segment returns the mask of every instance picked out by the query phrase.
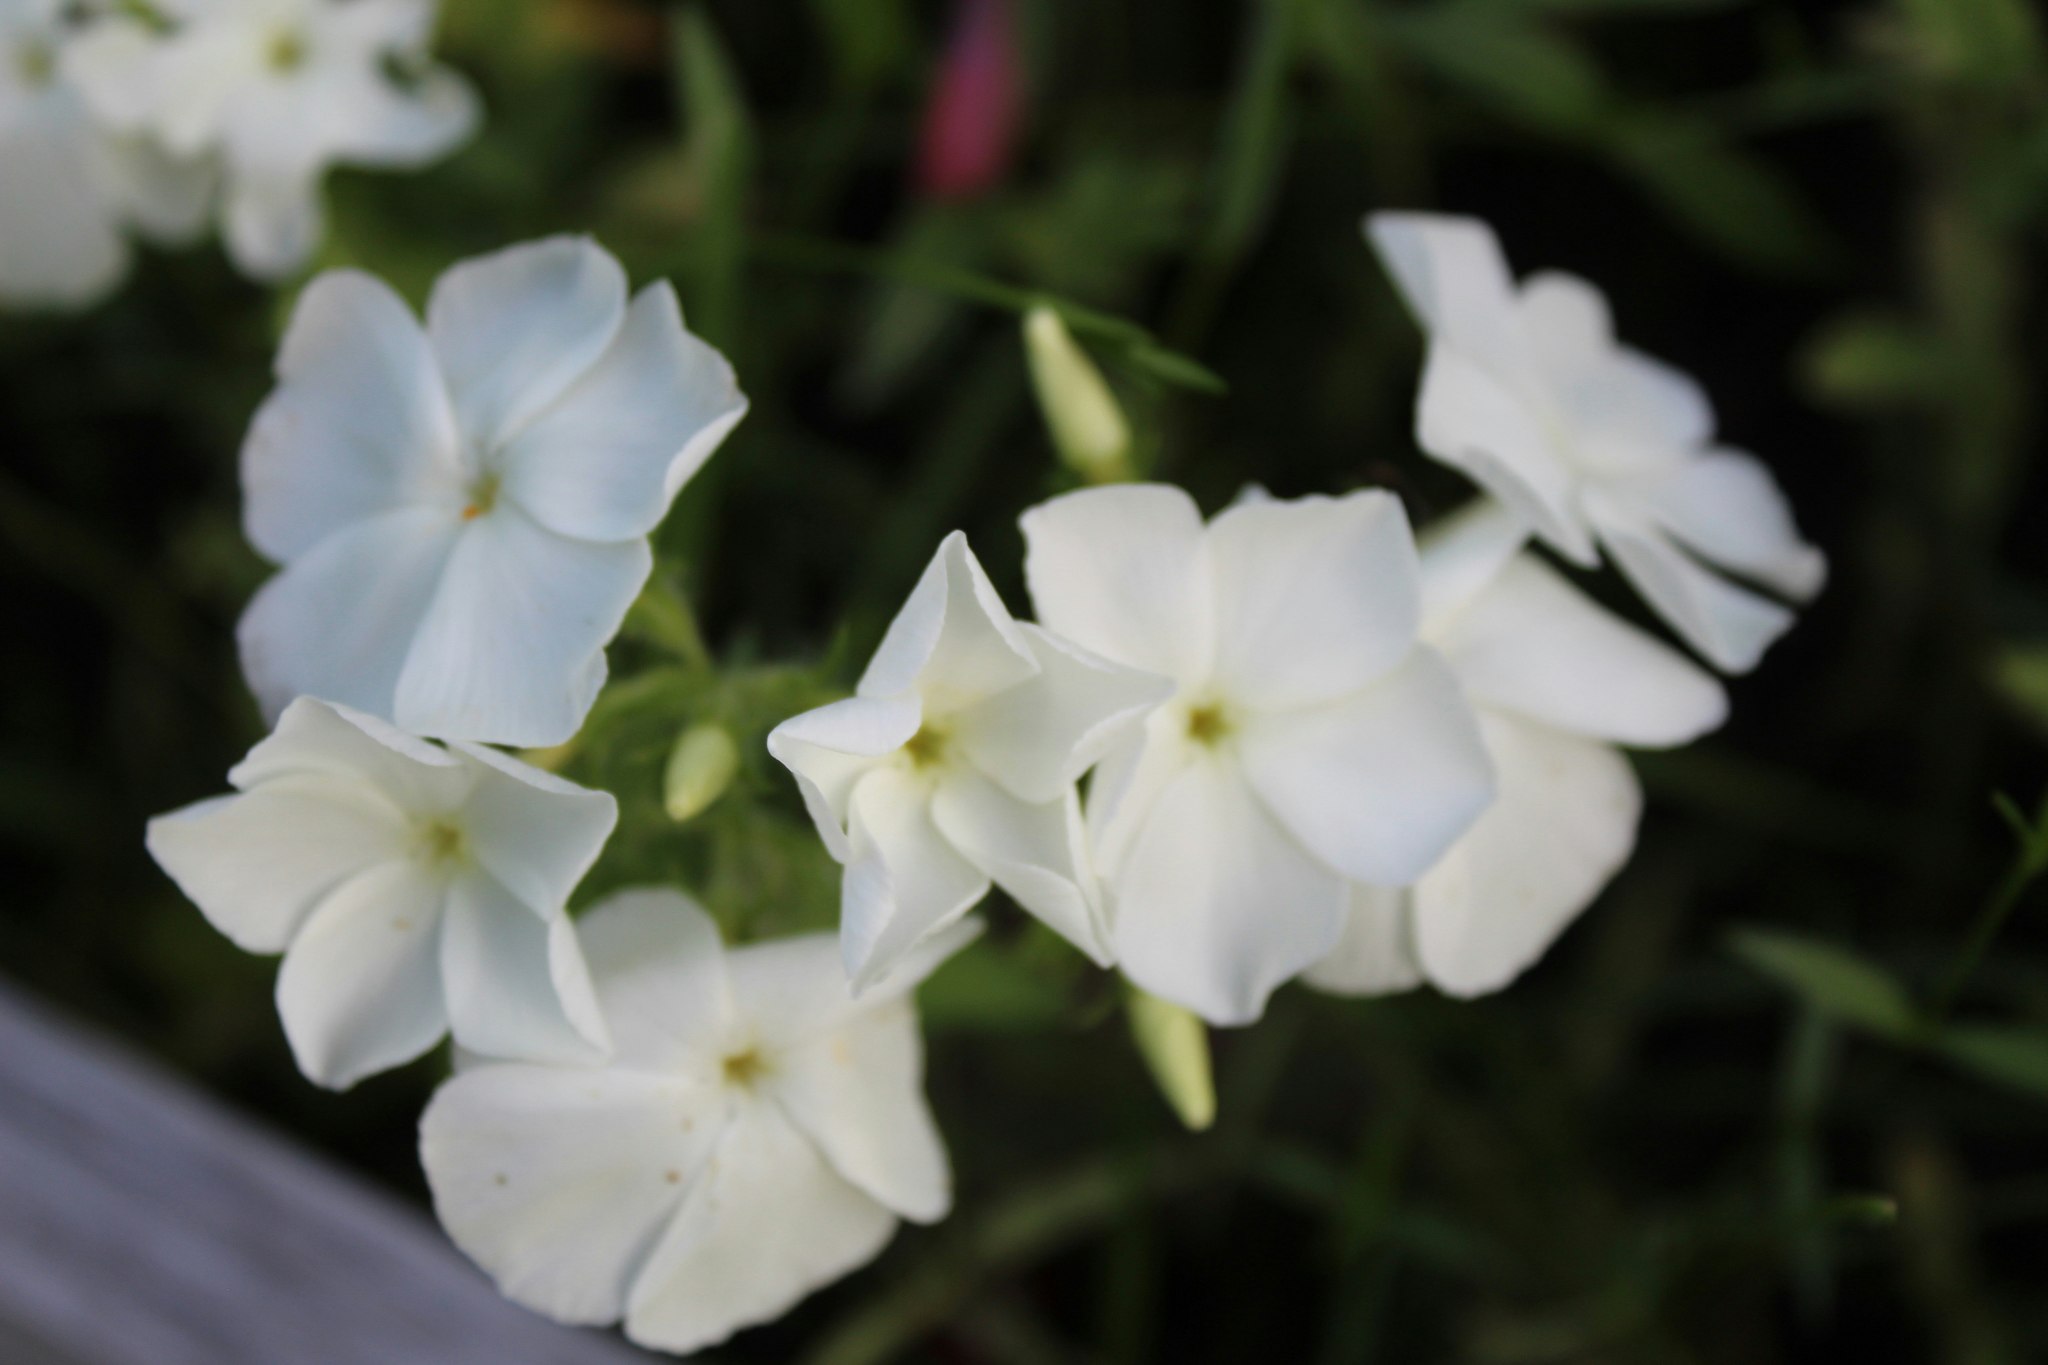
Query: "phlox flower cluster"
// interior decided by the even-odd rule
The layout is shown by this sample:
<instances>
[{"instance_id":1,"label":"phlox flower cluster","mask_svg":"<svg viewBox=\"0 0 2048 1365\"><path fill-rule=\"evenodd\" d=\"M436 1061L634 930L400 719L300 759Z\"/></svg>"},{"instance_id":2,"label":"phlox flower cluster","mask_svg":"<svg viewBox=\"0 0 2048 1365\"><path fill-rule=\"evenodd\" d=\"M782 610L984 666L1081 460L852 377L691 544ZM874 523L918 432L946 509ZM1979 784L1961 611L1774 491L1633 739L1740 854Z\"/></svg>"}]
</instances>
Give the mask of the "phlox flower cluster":
<instances>
[{"instance_id":1,"label":"phlox flower cluster","mask_svg":"<svg viewBox=\"0 0 2048 1365\"><path fill-rule=\"evenodd\" d=\"M1489 230L1473 221L1393 214L1367 230L1430 338L1417 413L1417 443L1479 484L1480 497L1417 535L1399 498L1378 489L1280 499L1254 487L1212 516L1169 484L1104 484L1056 496L1020 518L1031 620L1015 617L961 533L945 537L847 698L787 719L766 736L842 874L838 931L726 946L714 916L672 887L625 891L577 919L567 907L618 820L618 803L492 746L553 747L578 735L606 678L605 650L653 568L649 534L748 409L726 359L690 331L667 283L630 292L621 265L589 239L551 237L455 265L435 284L421 318L380 280L328 272L302 291L241 455L247 536L277 566L238 629L246 679L275 728L227 776L232 790L153 820L148 849L216 927L248 951L282 954L276 1004L303 1074L339 1089L452 1041L456 1067L423 1116L420 1153L443 1225L511 1298L569 1323L618 1324L641 1344L687 1352L771 1317L878 1254L901 1220L936 1221L952 1203L947 1155L925 1100L913 988L979 929L970 913L995 889L1185 1024L1249 1025L1288 981L1359 995L1430 986L1459 997L1501 989L1536 961L1628 860L1643 800L1625 749L1683 745L1723 722L1728 698L1708 666L1594 601L1564 570L1612 561L1688 647L1723 672L1751 668L1824 574L1761 463L1713 444L1711 409L1690 379L1619 344L1594 287L1554 273L1515 286ZM137 108L167 91L183 150L226 137L230 196L253 193L264 140L234 131L252 113L189 73L249 52L225 15L309 23L297 61L319 69L332 36L314 0L216 0L170 36L108 30L96 46L155 45ZM1075 389L1093 431L1124 431L1108 390L1072 346L1036 376L1047 404ZM349 0L345 32L364 42L422 14L392 0ZM385 105L393 127L421 133L423 112Z\"/></svg>"},{"instance_id":2,"label":"phlox flower cluster","mask_svg":"<svg viewBox=\"0 0 2048 1365\"><path fill-rule=\"evenodd\" d=\"M0 304L65 307L88 305L116 287L127 271L131 235L167 244L188 240L216 222L229 256L241 272L264 281L290 276L308 261L322 238L322 178L332 165L409 168L435 161L471 137L479 120L478 100L464 79L428 59L435 0L164 0L78 5L59 0L0 0Z\"/></svg>"}]
</instances>

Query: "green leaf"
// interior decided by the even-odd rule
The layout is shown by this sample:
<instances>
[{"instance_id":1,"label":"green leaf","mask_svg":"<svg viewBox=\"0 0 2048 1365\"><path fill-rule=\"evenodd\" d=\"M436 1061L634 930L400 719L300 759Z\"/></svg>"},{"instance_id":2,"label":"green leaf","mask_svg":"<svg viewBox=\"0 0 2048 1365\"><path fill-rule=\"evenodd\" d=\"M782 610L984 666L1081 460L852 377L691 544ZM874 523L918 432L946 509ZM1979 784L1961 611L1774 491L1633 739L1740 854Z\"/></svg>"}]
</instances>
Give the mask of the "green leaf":
<instances>
[{"instance_id":1,"label":"green leaf","mask_svg":"<svg viewBox=\"0 0 2048 1365\"><path fill-rule=\"evenodd\" d=\"M1920 403L1943 395L1953 369L1939 340L1906 317L1878 312L1857 312L1834 319L1808 342L1799 363L1807 386L1818 401L1849 410L1874 411Z\"/></svg>"},{"instance_id":2,"label":"green leaf","mask_svg":"<svg viewBox=\"0 0 2048 1365\"><path fill-rule=\"evenodd\" d=\"M1511 118L1553 132L1587 129L1603 116L1610 101L1598 68L1578 45L1560 33L1509 8L1479 0L1458 0L1402 12L1389 23L1388 33L1411 61Z\"/></svg>"},{"instance_id":3,"label":"green leaf","mask_svg":"<svg viewBox=\"0 0 2048 1365\"><path fill-rule=\"evenodd\" d=\"M1950 1060L1981 1077L2013 1089L2040 1096L2048 1096L2048 1031L2014 1026L1960 1026L1944 1029L1935 1041L1935 1049Z\"/></svg>"},{"instance_id":4,"label":"green leaf","mask_svg":"<svg viewBox=\"0 0 2048 1365\"><path fill-rule=\"evenodd\" d=\"M1901 0L1900 7L1909 21L1918 56L1928 65L1953 79L1992 86L2011 86L2022 82L2039 68L2042 49L2041 30L2028 0Z\"/></svg>"},{"instance_id":5,"label":"green leaf","mask_svg":"<svg viewBox=\"0 0 2048 1365\"><path fill-rule=\"evenodd\" d=\"M1621 125L1610 141L1615 156L1634 179L1703 242L1754 268L1780 273L1812 273L1838 257L1829 234L1786 179L1773 166L1726 143L1702 121L1639 114Z\"/></svg>"},{"instance_id":6,"label":"green leaf","mask_svg":"<svg viewBox=\"0 0 2048 1365\"><path fill-rule=\"evenodd\" d=\"M918 1007L925 1028L937 1032L956 1030L1002 1033L1038 1033L1058 1026L1067 1007L1062 984L1013 945L975 944L947 961L918 990Z\"/></svg>"},{"instance_id":7,"label":"green leaf","mask_svg":"<svg viewBox=\"0 0 2048 1365\"><path fill-rule=\"evenodd\" d=\"M705 8L694 4L677 11L672 30L674 68L683 121L685 171L696 222L685 293L693 331L731 350L745 251L745 204L755 151L755 136L736 68Z\"/></svg>"},{"instance_id":8,"label":"green leaf","mask_svg":"<svg viewBox=\"0 0 2048 1365\"><path fill-rule=\"evenodd\" d=\"M1815 1009L1838 1020L1887 1038L1906 1039L1915 1032L1917 1015L1904 990L1893 977L1857 953L1819 940L1772 931L1742 929L1731 936L1730 947L1746 963L1791 989Z\"/></svg>"},{"instance_id":9,"label":"green leaf","mask_svg":"<svg viewBox=\"0 0 2048 1365\"><path fill-rule=\"evenodd\" d=\"M1994 685L2007 704L2040 735L2048 736L2048 643L2008 646L1997 657L1993 666Z\"/></svg>"}]
</instances>

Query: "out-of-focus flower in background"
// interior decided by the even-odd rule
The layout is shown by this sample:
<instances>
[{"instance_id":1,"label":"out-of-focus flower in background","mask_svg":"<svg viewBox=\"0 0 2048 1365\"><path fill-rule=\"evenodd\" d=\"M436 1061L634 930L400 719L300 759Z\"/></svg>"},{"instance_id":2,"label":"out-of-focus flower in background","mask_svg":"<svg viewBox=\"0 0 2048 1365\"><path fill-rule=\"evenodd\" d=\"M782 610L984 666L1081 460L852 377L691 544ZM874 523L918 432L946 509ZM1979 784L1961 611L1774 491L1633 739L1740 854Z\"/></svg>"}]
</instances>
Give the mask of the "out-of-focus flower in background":
<instances>
[{"instance_id":1,"label":"out-of-focus flower in background","mask_svg":"<svg viewBox=\"0 0 2048 1365\"><path fill-rule=\"evenodd\" d=\"M777 1317L810 1292L870 1261L904 1219L933 1223L951 1209L951 1178L944 1147L923 1095L923 1046L909 990L975 931L967 922L929 942L884 990L852 1000L833 935L815 934L725 949L713 919L677 891L647 890L621 893L585 915L580 926L600 1008L617 1048L610 1061L583 1064L489 1063L470 1066L440 1089L421 1121L421 1155L439 1217L456 1243L494 1277L507 1297L566 1323L622 1324L638 1344L681 1353L718 1343L740 1328Z\"/></svg>"},{"instance_id":2,"label":"out-of-focus flower in background","mask_svg":"<svg viewBox=\"0 0 2048 1365\"><path fill-rule=\"evenodd\" d=\"M941 57L921 125L914 183L923 194L934 199L964 199L976 196L999 184L1009 169L1025 111L1025 69L1013 0L958 0L949 39Z\"/></svg>"},{"instance_id":3,"label":"out-of-focus flower in background","mask_svg":"<svg viewBox=\"0 0 2048 1365\"><path fill-rule=\"evenodd\" d=\"M66 66L101 119L120 132L153 138L178 157L218 156L224 181L219 213L226 249L242 272L266 281L291 275L307 262L323 236L322 177L334 165L414 169L438 159L471 137L479 121L479 103L466 80L427 58L436 7L431 0L165 0L140 15L126 10L92 24Z\"/></svg>"},{"instance_id":4,"label":"out-of-focus flower in background","mask_svg":"<svg viewBox=\"0 0 2048 1365\"><path fill-rule=\"evenodd\" d=\"M210 165L201 158L179 158L139 137L117 135L98 123L70 75L79 34L59 0L0 0L0 305L76 308L96 301L121 283L130 262L129 230L166 242L188 237L204 223L214 182Z\"/></svg>"},{"instance_id":5,"label":"out-of-focus flower in background","mask_svg":"<svg viewBox=\"0 0 2048 1365\"><path fill-rule=\"evenodd\" d=\"M1639 783L1617 744L1658 749L1687 743L1719 724L1726 714L1726 693L1715 678L1676 650L1603 610L1533 555L1520 551L1527 530L1512 513L1488 501L1425 534L1421 553L1424 599L1423 639L1442 652L1476 710L1496 776L1497 799L1449 852L1409 888L1354 886L1344 937L1335 951L1306 974L1311 983L1343 994L1369 994L1406 989L1426 980L1451 995L1470 996L1500 989L1533 964L1619 870L1634 848L1642 797Z\"/></svg>"},{"instance_id":6,"label":"out-of-focus flower in background","mask_svg":"<svg viewBox=\"0 0 2048 1365\"><path fill-rule=\"evenodd\" d=\"M257 414L242 452L246 530L255 548L285 567L252 600L238 630L246 677L268 714L307 694L351 705L421 735L532 747L563 743L579 728L606 676L604 650L652 569L648 538L679 490L747 411L725 357L685 329L673 287L660 281L628 300L626 275L616 260L590 240L562 237L516 246L454 266L435 284L424 329L388 286L352 270L320 276L302 294L277 360L279 385Z\"/></svg>"},{"instance_id":7,"label":"out-of-focus flower in background","mask_svg":"<svg viewBox=\"0 0 2048 1365\"><path fill-rule=\"evenodd\" d=\"M228 775L235 792L152 819L147 837L150 853L220 931L249 952L283 953L277 1002L295 1056L307 1078L336 1089L417 1057L450 1031L463 1048L483 1054L552 1058L596 1056L609 1046L565 901L596 858L617 819L616 802L483 747L458 744L444 750L368 717L306 697L287 709L276 730Z\"/></svg>"},{"instance_id":8,"label":"out-of-focus flower in background","mask_svg":"<svg viewBox=\"0 0 2048 1365\"><path fill-rule=\"evenodd\" d=\"M1687 375L1617 342L1604 296L1588 281L1560 272L1540 272L1517 287L1491 227L1475 219L1421 213L1380 213L1367 220L1367 234L1429 337L1428 358L1417 405L1417 441L1426 452L1460 469L1523 517L1548 545L1588 567L1603 547L1641 593L1691 645L1724 672L1747 672L1795 617L1784 605L1734 583L1717 568L1800 602L1817 593L1825 577L1825 558L1799 537L1788 504L1769 471L1755 457L1714 444L1714 414L1706 394Z\"/></svg>"}]
</instances>

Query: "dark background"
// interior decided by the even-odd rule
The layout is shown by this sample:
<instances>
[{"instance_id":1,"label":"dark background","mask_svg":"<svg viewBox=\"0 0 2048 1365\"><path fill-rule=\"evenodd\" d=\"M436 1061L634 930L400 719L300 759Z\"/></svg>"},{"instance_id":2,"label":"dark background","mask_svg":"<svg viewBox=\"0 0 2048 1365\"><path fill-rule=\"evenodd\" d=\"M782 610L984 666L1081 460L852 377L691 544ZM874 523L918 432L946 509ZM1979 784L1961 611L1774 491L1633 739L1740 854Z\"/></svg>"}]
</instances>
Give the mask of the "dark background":
<instances>
[{"instance_id":1,"label":"dark background","mask_svg":"<svg viewBox=\"0 0 2048 1365\"><path fill-rule=\"evenodd\" d=\"M758 741L772 722L844 686L943 532L960 525L1020 611L1018 511L1067 484L1033 408L1013 314L960 298L943 266L1130 317L1227 380L1224 397L1156 384L1113 347L1099 349L1154 471L1217 507L1251 479L1286 495L1379 483L1402 492L1418 524L1468 495L1409 439L1419 341L1357 233L1368 208L1438 206L1489 218L1519 270L1562 266L1604 286L1626 339L1700 377L1729 440L1772 465L1834 576L1798 628L1733 689L1732 723L1688 752L1642 758L1652 800L1634 863L1541 965L1499 997L1339 1002L1288 989L1257 1028L1216 1037L1223 1118L1204 1138L1181 1134L1126 1040L1112 986L996 908L996 933L928 990L933 1100L961 1176L956 1215L723 1354L767 1361L2029 1361L2048 1354L2048 947L2018 869L2016 913L1939 1019L1942 984L2017 854L1994 793L2030 812L2043 795L2048 678L2037 397L2044 366L2036 276L2048 199L2048 43L2025 0L1445 0L1015 0L1028 92L1019 136L977 193L938 196L919 178L916 141L951 7L894 0L723 3L678 10L594 0L448 0L441 51L484 89L490 117L477 144L419 176L338 175L326 264L362 264L417 299L453 259L550 230L595 231L640 280L675 277L693 325L733 354L754 411L662 530L663 574L695 601L719 668L673 665L640 622L613 652L615 687L568 771L618 790L629 816L589 889L679 876L743 935L830 923L833 873ZM268 1000L273 967L218 938L142 854L146 816L210 793L260 730L233 663L232 621L266 569L240 539L234 457L290 300L236 279L213 248L147 256L121 296L81 318L0 317L1 972L416 1198L413 1119L444 1064L435 1058L332 1097L297 1078ZM659 761L683 724L725 722L749 756L740 784L705 819L679 831L658 812ZM1890 982L1916 1003L1903 1024L1872 1003Z\"/></svg>"}]
</instances>

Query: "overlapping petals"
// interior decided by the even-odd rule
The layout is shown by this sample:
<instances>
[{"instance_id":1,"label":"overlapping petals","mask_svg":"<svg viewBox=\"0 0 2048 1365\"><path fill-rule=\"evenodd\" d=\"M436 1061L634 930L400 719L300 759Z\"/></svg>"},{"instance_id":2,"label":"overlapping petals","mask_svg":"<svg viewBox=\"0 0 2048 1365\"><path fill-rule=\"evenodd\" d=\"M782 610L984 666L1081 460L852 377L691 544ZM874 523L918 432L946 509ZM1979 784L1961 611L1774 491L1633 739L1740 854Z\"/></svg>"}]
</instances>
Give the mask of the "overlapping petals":
<instances>
[{"instance_id":1,"label":"overlapping petals","mask_svg":"<svg viewBox=\"0 0 2048 1365\"><path fill-rule=\"evenodd\" d=\"M841 936L847 970L860 990L882 979L918 945L959 920L996 885L1100 962L1108 960L1074 783L1117 738L1166 694L1165 680L1113 664L1034 625L1012 620L961 534L948 536L870 661L854 697L790 719L770 734L769 750L794 773L827 847L844 865Z\"/></svg>"},{"instance_id":2,"label":"overlapping petals","mask_svg":"<svg viewBox=\"0 0 2048 1365\"><path fill-rule=\"evenodd\" d=\"M386 285L359 272L330 272L303 293L278 357L278 387L259 410L241 454L249 538L284 568L254 599L238 630L246 674L261 703L273 714L296 695L320 695L434 737L531 746L562 742L578 729L606 675L603 650L652 569L647 537L683 485L747 410L725 359L684 328L672 288L657 283L630 300L619 264L588 239L551 238L457 265L435 287L424 330Z\"/></svg>"},{"instance_id":3,"label":"overlapping petals","mask_svg":"<svg viewBox=\"0 0 2048 1365\"><path fill-rule=\"evenodd\" d=\"M1090 788L1088 822L1115 960L1138 985L1220 1024L1255 1020L1272 989L1328 954L1343 928L1348 883L1362 878L1397 885L1421 875L1472 823L1491 796L1491 774L1474 718L1440 657L1418 642L1422 590L1413 541L1399 503L1386 493L1237 504L1206 525L1186 494L1165 486L1129 486L1072 493L1026 513L1027 575L1041 622L1122 662L1168 671L1175 694L1106 754Z\"/></svg>"},{"instance_id":4,"label":"overlapping petals","mask_svg":"<svg viewBox=\"0 0 2048 1365\"><path fill-rule=\"evenodd\" d=\"M461 1047L480 1054L547 1058L596 1056L608 1043L564 902L595 858L616 819L615 802L487 749L458 743L445 748L413 738L365 715L307 697L288 706L275 731L229 774L235 791L153 819L146 836L150 852L217 928L248 951L285 954L277 986L280 1013L301 1071L320 1084L338 1088L418 1056L451 1031Z\"/></svg>"},{"instance_id":5,"label":"overlapping petals","mask_svg":"<svg viewBox=\"0 0 2048 1365\"><path fill-rule=\"evenodd\" d=\"M1553 271L1532 276L1517 289L1492 230L1474 219L1386 212L1368 219L1367 234L1431 340L1417 410L1417 439L1426 451L1465 472L1515 512L1560 554L1590 566L1601 548L1692 647L1725 672L1748 671L1794 618L1787 608L1743 582L1798 603L1812 598L1826 577L1821 553L1801 540L1781 491L1754 457L1716 447L1709 401L1692 379L1616 341L1605 299L1591 283Z\"/></svg>"},{"instance_id":6,"label":"overlapping petals","mask_svg":"<svg viewBox=\"0 0 2048 1365\"><path fill-rule=\"evenodd\" d=\"M927 1223L945 1215L952 1199L945 1151L922 1096L922 1047L907 990L960 942L961 925L904 962L887 989L853 1000L830 935L782 940L726 951L710 918L677 893L628 892L591 911L582 924L597 1000L617 1050L608 1061L559 1064L487 1063L470 1067L439 1091L421 1122L421 1153L439 1217L457 1243L516 1301L567 1322L622 1325L636 1343L679 1353L714 1344L743 1327L778 1316L805 1295L873 1258L903 1218Z\"/></svg>"}]
</instances>

